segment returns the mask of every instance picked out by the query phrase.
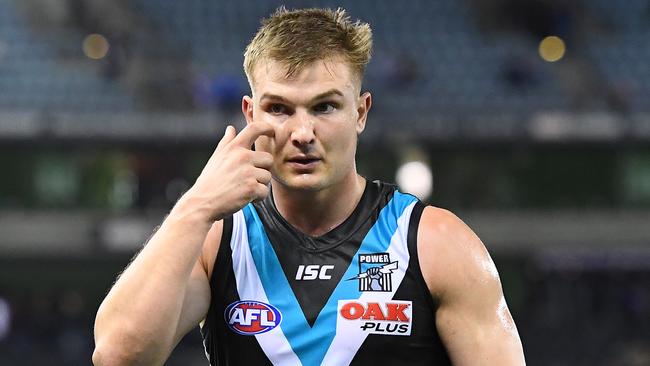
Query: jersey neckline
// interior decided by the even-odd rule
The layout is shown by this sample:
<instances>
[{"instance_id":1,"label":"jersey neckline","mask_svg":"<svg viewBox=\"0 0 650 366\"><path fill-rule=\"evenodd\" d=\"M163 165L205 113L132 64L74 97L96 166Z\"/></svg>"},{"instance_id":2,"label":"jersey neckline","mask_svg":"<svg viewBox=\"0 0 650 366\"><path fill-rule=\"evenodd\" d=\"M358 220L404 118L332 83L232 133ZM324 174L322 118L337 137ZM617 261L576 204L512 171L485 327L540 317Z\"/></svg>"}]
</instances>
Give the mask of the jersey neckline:
<instances>
[{"instance_id":1,"label":"jersey neckline","mask_svg":"<svg viewBox=\"0 0 650 366\"><path fill-rule=\"evenodd\" d=\"M279 212L274 201L272 191L264 200L260 202L258 209L266 210L273 218L287 230L299 238L300 247L310 252L322 252L334 248L349 239L370 217L380 202L382 186L381 182L377 181L370 182L366 178L366 185L359 201L350 215L340 224L331 230L320 236L311 236L296 228L285 219Z\"/></svg>"}]
</instances>

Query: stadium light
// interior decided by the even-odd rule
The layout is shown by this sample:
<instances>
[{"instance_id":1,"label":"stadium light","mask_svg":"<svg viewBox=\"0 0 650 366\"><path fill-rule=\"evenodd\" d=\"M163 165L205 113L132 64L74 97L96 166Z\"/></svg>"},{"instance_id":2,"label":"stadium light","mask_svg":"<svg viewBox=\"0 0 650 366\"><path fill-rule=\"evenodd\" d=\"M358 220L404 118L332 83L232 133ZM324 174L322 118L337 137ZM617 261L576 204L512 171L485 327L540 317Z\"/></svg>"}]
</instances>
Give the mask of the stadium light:
<instances>
[{"instance_id":1,"label":"stadium light","mask_svg":"<svg viewBox=\"0 0 650 366\"><path fill-rule=\"evenodd\" d=\"M110 46L108 41L103 35L99 34L91 34L86 36L84 40L82 45L84 54L89 58L96 60L102 59L108 54Z\"/></svg>"},{"instance_id":2,"label":"stadium light","mask_svg":"<svg viewBox=\"0 0 650 366\"><path fill-rule=\"evenodd\" d=\"M544 60L548 62L554 62L558 61L563 58L566 50L565 43L560 37L554 36L548 36L543 39L540 43L538 49L540 57Z\"/></svg>"},{"instance_id":3,"label":"stadium light","mask_svg":"<svg viewBox=\"0 0 650 366\"><path fill-rule=\"evenodd\" d=\"M424 201L430 196L433 190L433 175L431 170L428 165L421 161L410 161L401 165L396 172L396 181L398 185L403 192L412 194Z\"/></svg>"}]
</instances>

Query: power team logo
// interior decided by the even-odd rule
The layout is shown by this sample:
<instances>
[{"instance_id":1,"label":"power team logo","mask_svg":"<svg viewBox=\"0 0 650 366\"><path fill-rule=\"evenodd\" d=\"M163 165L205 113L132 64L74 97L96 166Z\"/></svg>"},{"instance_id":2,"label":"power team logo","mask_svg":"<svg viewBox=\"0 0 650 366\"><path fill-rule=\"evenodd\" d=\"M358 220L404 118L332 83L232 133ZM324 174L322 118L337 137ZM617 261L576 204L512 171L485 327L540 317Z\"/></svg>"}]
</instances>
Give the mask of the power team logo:
<instances>
[{"instance_id":1,"label":"power team logo","mask_svg":"<svg viewBox=\"0 0 650 366\"><path fill-rule=\"evenodd\" d=\"M281 322L282 316L279 310L272 305L257 301L251 300L232 302L225 310L224 315L226 323L231 330L242 335L254 335L267 332L278 326Z\"/></svg>"},{"instance_id":2,"label":"power team logo","mask_svg":"<svg viewBox=\"0 0 650 366\"><path fill-rule=\"evenodd\" d=\"M370 291L377 292L392 292L392 274L398 267L398 261L390 262L390 258L389 253L375 253L371 254L358 254L359 272L357 276L347 279L348 280L359 279L359 291L364 292Z\"/></svg>"},{"instance_id":3,"label":"power team logo","mask_svg":"<svg viewBox=\"0 0 650 366\"><path fill-rule=\"evenodd\" d=\"M342 331L351 331L355 330L370 334L391 335L400 335L407 336L411 334L412 316L412 301L406 301L392 300L387 302L375 301L347 300L339 300L338 304L337 325L337 332Z\"/></svg>"}]
</instances>

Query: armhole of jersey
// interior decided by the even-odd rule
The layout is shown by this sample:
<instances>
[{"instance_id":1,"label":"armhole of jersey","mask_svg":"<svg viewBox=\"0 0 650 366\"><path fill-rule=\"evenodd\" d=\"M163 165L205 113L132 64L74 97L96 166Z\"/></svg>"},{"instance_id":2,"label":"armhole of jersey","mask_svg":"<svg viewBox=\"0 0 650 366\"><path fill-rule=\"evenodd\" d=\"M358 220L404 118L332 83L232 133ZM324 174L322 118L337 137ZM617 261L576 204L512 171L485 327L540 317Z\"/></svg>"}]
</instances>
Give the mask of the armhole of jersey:
<instances>
[{"instance_id":1,"label":"armhole of jersey","mask_svg":"<svg viewBox=\"0 0 650 366\"><path fill-rule=\"evenodd\" d=\"M418 246L418 233L421 216L426 205L419 201L418 201L414 207L411 214L407 237L407 244L411 260L414 264L409 267L414 271L414 275L423 292L432 311L435 311L437 307L431 295L425 280L421 271L419 259Z\"/></svg>"},{"instance_id":2,"label":"armhole of jersey","mask_svg":"<svg viewBox=\"0 0 650 366\"><path fill-rule=\"evenodd\" d=\"M218 291L217 287L219 273L223 273L224 269L227 270L231 259L231 249L230 245L233 228L233 216L229 216L223 219L223 228L219 248L214 262L211 276L209 282L211 294L211 298L209 307L205 322L205 326L209 326L211 323L214 315L212 310L213 308L213 304L216 300L218 296Z\"/></svg>"}]
</instances>

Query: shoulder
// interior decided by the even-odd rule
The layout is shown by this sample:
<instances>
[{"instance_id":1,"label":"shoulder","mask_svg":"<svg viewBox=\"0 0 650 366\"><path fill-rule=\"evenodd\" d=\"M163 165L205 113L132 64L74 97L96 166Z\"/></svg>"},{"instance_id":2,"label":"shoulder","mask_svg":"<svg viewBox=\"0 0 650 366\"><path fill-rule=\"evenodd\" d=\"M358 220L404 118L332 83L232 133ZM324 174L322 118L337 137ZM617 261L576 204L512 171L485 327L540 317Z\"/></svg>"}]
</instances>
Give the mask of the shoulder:
<instances>
[{"instance_id":1,"label":"shoulder","mask_svg":"<svg viewBox=\"0 0 650 366\"><path fill-rule=\"evenodd\" d=\"M452 241L459 245L463 246L468 250L476 249L478 237L474 233L460 218L450 211L445 209L431 206L426 206L423 210L420 220L418 238L428 242L443 240L447 242Z\"/></svg>"},{"instance_id":2,"label":"shoulder","mask_svg":"<svg viewBox=\"0 0 650 366\"><path fill-rule=\"evenodd\" d=\"M470 289L500 286L498 274L487 250L476 234L459 218L453 213L447 210L435 207L427 206L423 211L419 224L417 244L421 270L427 285L433 297L440 301L453 297Z\"/></svg>"}]
</instances>

